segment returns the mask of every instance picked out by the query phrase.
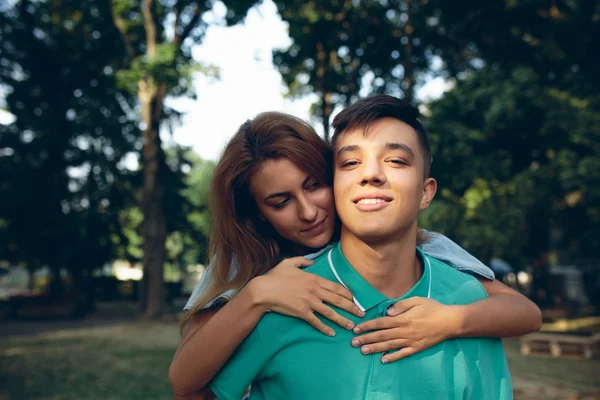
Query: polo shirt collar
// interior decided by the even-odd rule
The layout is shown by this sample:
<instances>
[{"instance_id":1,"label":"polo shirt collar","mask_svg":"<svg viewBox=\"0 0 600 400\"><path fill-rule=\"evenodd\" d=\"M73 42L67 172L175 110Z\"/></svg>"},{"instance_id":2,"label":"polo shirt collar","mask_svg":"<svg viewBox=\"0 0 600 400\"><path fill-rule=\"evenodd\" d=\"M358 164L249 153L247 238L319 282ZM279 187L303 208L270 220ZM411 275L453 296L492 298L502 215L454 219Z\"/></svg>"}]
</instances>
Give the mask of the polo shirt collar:
<instances>
[{"instance_id":1,"label":"polo shirt collar","mask_svg":"<svg viewBox=\"0 0 600 400\"><path fill-rule=\"evenodd\" d=\"M340 242L337 245L327 252L328 261L332 272L338 282L349 289L353 294L356 305L364 311L366 311L389 299L368 283L348 262L342 252ZM423 273L421 277L413 287L404 295L394 300L399 300L416 296L423 297L430 297L431 287L431 267L427 258L417 246L416 249L417 254L423 265Z\"/></svg>"}]
</instances>

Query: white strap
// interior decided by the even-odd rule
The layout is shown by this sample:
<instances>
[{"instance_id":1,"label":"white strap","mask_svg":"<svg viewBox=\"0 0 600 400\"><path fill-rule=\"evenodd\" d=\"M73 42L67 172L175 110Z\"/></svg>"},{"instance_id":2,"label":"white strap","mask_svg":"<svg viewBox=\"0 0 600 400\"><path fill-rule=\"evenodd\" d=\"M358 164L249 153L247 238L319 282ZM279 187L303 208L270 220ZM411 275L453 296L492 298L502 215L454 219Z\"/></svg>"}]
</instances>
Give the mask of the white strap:
<instances>
[{"instance_id":1,"label":"white strap","mask_svg":"<svg viewBox=\"0 0 600 400\"><path fill-rule=\"evenodd\" d=\"M335 277L341 285L348 289L349 289L347 285L342 281L337 272L333 264L331 254L333 250L332 248L328 253L328 259L330 268ZM429 274L429 282L427 296L428 299L431 298L432 278L432 270L431 265L429 259L427 255L423 254ZM360 304L353 294L353 301L361 311L365 311L364 307Z\"/></svg>"},{"instance_id":2,"label":"white strap","mask_svg":"<svg viewBox=\"0 0 600 400\"><path fill-rule=\"evenodd\" d=\"M331 249L328 253L328 259L330 268L335 277L341 285L348 289L349 289L347 285L342 281L337 272L333 264L331 254L333 249ZM354 295L353 296L353 300L355 304L356 304L360 311L365 312L365 308L360 304Z\"/></svg>"},{"instance_id":3,"label":"white strap","mask_svg":"<svg viewBox=\"0 0 600 400\"><path fill-rule=\"evenodd\" d=\"M429 283L427 297L429 299L431 295L432 279L432 270L429 259L427 256L428 255L423 254L424 258L426 261L427 266L429 273L429 278L430 276Z\"/></svg>"}]
</instances>

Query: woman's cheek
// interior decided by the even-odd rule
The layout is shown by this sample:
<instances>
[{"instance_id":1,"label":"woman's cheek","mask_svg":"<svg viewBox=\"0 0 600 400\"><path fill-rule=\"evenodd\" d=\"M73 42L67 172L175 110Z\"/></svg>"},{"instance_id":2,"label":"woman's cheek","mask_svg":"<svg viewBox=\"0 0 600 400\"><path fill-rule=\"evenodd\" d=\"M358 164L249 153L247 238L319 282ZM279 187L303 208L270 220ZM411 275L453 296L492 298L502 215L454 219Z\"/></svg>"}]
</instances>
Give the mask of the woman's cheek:
<instances>
[{"instance_id":1,"label":"woman's cheek","mask_svg":"<svg viewBox=\"0 0 600 400\"><path fill-rule=\"evenodd\" d=\"M315 195L316 203L319 207L323 209L328 210L332 209L335 205L334 206L334 201L333 188L329 187L324 187L326 188L322 188L315 192L316 196Z\"/></svg>"},{"instance_id":2,"label":"woman's cheek","mask_svg":"<svg viewBox=\"0 0 600 400\"><path fill-rule=\"evenodd\" d=\"M271 215L268 220L276 231L282 236L287 237L289 229L294 226L293 212L292 207L288 206L286 208L275 213L271 213Z\"/></svg>"}]
</instances>

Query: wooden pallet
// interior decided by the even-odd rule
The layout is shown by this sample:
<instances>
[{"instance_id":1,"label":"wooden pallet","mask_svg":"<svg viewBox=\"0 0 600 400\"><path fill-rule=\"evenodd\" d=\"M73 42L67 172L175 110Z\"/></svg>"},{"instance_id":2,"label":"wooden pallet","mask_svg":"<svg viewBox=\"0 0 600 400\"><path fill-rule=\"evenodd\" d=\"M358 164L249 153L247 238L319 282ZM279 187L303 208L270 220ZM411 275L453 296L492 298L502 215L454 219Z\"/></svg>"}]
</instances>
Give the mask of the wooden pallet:
<instances>
[{"instance_id":1,"label":"wooden pallet","mask_svg":"<svg viewBox=\"0 0 600 400\"><path fill-rule=\"evenodd\" d=\"M550 355L554 357L569 357L589 359L596 357L600 358L600 334L596 334L591 336L580 336L556 333L544 333L538 332L523 336L520 340L521 346L521 354L526 355L536 354L537 355Z\"/></svg>"}]
</instances>

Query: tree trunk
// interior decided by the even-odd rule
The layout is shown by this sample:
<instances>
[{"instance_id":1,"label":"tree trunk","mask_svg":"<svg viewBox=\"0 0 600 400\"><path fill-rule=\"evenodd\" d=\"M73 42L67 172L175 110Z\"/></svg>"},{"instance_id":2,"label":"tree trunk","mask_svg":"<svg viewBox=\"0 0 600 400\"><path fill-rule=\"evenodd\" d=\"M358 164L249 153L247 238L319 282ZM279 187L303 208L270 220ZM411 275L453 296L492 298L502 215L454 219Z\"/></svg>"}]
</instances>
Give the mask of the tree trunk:
<instances>
[{"instance_id":1,"label":"tree trunk","mask_svg":"<svg viewBox=\"0 0 600 400\"><path fill-rule=\"evenodd\" d=\"M324 138L327 143L330 143L330 120L332 112L332 101L331 103L332 93L322 93L322 120L323 126Z\"/></svg>"},{"instance_id":2,"label":"tree trunk","mask_svg":"<svg viewBox=\"0 0 600 400\"><path fill-rule=\"evenodd\" d=\"M142 205L144 220L142 227L143 245L143 279L141 293L141 313L147 318L156 318L162 315L164 306L164 290L163 273L166 254L165 245L166 237L165 200L165 178L166 164L159 134L159 125L162 114L162 102L164 95L164 90L160 90L152 83L148 84L144 81L140 81L139 90L139 96L142 109L142 119L145 124L142 134L143 140L143 147L142 151L144 172Z\"/></svg>"},{"instance_id":3,"label":"tree trunk","mask_svg":"<svg viewBox=\"0 0 600 400\"><path fill-rule=\"evenodd\" d=\"M407 19L404 31L407 42L404 48L404 64L403 62L404 72L402 87L404 94L404 99L408 102L412 104L414 100L414 70L412 60L412 42L414 27L412 24L412 15L413 7L412 0L406 0L407 10Z\"/></svg>"},{"instance_id":4,"label":"tree trunk","mask_svg":"<svg viewBox=\"0 0 600 400\"><path fill-rule=\"evenodd\" d=\"M329 131L329 121L331 113L331 94L325 91L325 82L327 67L326 53L325 48L322 42L316 42L317 56L317 68L316 72L317 80L317 90L321 97L321 114L324 132L324 140L328 143L330 142Z\"/></svg>"}]
</instances>

